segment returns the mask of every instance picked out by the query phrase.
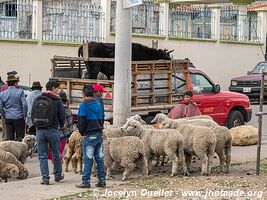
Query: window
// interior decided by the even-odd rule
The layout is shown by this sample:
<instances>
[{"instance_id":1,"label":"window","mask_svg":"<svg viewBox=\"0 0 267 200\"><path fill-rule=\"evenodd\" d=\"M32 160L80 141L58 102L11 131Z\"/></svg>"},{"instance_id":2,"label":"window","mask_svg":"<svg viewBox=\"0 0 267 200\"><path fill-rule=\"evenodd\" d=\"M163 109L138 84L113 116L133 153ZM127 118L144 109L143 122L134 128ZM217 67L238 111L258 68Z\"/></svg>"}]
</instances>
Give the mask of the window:
<instances>
[{"instance_id":1,"label":"window","mask_svg":"<svg viewBox=\"0 0 267 200\"><path fill-rule=\"evenodd\" d=\"M16 1L8 1L4 2L1 2L0 5L0 16L7 17L17 17L17 5Z\"/></svg>"},{"instance_id":2,"label":"window","mask_svg":"<svg viewBox=\"0 0 267 200\"><path fill-rule=\"evenodd\" d=\"M213 93L213 84L211 84L209 80L204 76L201 74L190 74L192 83L193 91L197 94L209 94Z\"/></svg>"}]
</instances>

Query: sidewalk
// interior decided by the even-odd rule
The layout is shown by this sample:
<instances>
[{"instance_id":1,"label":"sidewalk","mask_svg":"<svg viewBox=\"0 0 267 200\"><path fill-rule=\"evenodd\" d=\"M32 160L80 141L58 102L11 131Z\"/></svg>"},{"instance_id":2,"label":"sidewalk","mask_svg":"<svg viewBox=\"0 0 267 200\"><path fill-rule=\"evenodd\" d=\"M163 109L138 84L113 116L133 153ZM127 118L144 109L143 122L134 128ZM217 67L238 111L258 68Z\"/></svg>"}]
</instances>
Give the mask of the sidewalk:
<instances>
[{"instance_id":1,"label":"sidewalk","mask_svg":"<svg viewBox=\"0 0 267 200\"><path fill-rule=\"evenodd\" d=\"M32 200L51 199L68 195L81 192L86 192L88 189L80 189L75 187L75 185L81 183L81 175L75 174L71 173L65 173L65 179L61 182L58 183L54 182L53 177L51 177L50 185L40 185L40 177L29 178L24 180L16 181L12 181L5 183L4 182L0 183L0 200ZM91 180L92 190L96 189L95 184L98 180L94 177L92 181Z\"/></svg>"}]
</instances>

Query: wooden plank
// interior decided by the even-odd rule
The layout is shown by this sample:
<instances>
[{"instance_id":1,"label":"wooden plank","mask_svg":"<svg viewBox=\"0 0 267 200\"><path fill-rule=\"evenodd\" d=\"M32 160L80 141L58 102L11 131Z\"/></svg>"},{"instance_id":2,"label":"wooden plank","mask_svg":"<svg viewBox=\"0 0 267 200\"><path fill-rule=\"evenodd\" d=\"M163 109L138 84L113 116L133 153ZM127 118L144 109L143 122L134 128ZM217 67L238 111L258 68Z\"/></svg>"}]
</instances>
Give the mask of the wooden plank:
<instances>
[{"instance_id":1,"label":"wooden plank","mask_svg":"<svg viewBox=\"0 0 267 200\"><path fill-rule=\"evenodd\" d=\"M81 57L76 57L60 56L54 56L52 60L51 58L52 63L54 61L83 61L85 60ZM109 58L93 57L90 57L84 61L90 61L105 62L113 62L116 60L113 58Z\"/></svg>"}]
</instances>

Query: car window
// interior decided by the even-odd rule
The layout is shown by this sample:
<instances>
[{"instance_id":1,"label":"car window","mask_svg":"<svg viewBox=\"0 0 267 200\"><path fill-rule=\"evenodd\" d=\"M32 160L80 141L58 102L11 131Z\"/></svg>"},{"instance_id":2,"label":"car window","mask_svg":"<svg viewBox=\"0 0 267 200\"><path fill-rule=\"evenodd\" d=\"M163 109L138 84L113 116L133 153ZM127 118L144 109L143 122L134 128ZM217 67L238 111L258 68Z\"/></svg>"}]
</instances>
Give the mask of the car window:
<instances>
[{"instance_id":1,"label":"car window","mask_svg":"<svg viewBox=\"0 0 267 200\"><path fill-rule=\"evenodd\" d=\"M205 76L201 74L190 74L191 79L192 83L192 85L194 93L199 94L209 94L213 93L213 86Z\"/></svg>"},{"instance_id":2,"label":"car window","mask_svg":"<svg viewBox=\"0 0 267 200\"><path fill-rule=\"evenodd\" d=\"M261 71L263 68L266 72L267 68L267 63L260 63L256 65L256 66L252 71L252 73L261 73Z\"/></svg>"}]
</instances>

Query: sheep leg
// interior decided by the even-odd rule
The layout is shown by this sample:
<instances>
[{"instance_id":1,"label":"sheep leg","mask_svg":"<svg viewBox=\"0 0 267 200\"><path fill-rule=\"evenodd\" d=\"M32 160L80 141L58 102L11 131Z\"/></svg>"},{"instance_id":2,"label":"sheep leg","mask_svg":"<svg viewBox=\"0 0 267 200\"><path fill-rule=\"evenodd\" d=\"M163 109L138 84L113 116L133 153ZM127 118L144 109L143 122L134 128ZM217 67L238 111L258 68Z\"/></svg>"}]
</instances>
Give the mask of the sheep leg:
<instances>
[{"instance_id":1,"label":"sheep leg","mask_svg":"<svg viewBox=\"0 0 267 200\"><path fill-rule=\"evenodd\" d=\"M74 173L79 173L77 171L77 167L78 161L75 155L73 155L71 159L72 167L72 169Z\"/></svg>"},{"instance_id":2,"label":"sheep leg","mask_svg":"<svg viewBox=\"0 0 267 200\"><path fill-rule=\"evenodd\" d=\"M142 158L136 162L137 166L137 167L141 168L143 176L145 176L145 178L148 178L148 161L147 160L143 155Z\"/></svg>"},{"instance_id":3,"label":"sheep leg","mask_svg":"<svg viewBox=\"0 0 267 200\"><path fill-rule=\"evenodd\" d=\"M113 160L111 156L109 155L111 154L105 154L104 161L104 163L107 168L106 176L106 180L109 180L111 177L111 169L113 162Z\"/></svg>"},{"instance_id":4,"label":"sheep leg","mask_svg":"<svg viewBox=\"0 0 267 200\"><path fill-rule=\"evenodd\" d=\"M160 156L159 155L155 157L156 159L155 167L159 166L160 160Z\"/></svg>"},{"instance_id":5,"label":"sheep leg","mask_svg":"<svg viewBox=\"0 0 267 200\"><path fill-rule=\"evenodd\" d=\"M218 156L220 161L220 173L223 173L224 171L224 167L226 160L225 154L223 150L222 149L220 150L215 152L219 155Z\"/></svg>"},{"instance_id":6,"label":"sheep leg","mask_svg":"<svg viewBox=\"0 0 267 200\"><path fill-rule=\"evenodd\" d=\"M179 152L178 153L179 161L183 169L183 172L185 176L189 176L191 174L189 174L185 159L184 151L184 147L183 145L179 145L178 150Z\"/></svg>"},{"instance_id":7,"label":"sheep leg","mask_svg":"<svg viewBox=\"0 0 267 200\"><path fill-rule=\"evenodd\" d=\"M80 169L79 168L79 173L82 174L83 161L81 156L80 158L79 156L78 160Z\"/></svg>"},{"instance_id":8,"label":"sheep leg","mask_svg":"<svg viewBox=\"0 0 267 200\"><path fill-rule=\"evenodd\" d=\"M201 175L208 175L208 159L207 155L199 155L198 157L200 158L202 165L202 170Z\"/></svg>"},{"instance_id":9,"label":"sheep leg","mask_svg":"<svg viewBox=\"0 0 267 200\"><path fill-rule=\"evenodd\" d=\"M68 168L71 158L72 153L71 150L68 149L64 159L65 159L65 172L68 172L69 171Z\"/></svg>"},{"instance_id":10,"label":"sheep leg","mask_svg":"<svg viewBox=\"0 0 267 200\"><path fill-rule=\"evenodd\" d=\"M126 163L128 164L121 163L121 165L125 167L125 170L123 174L122 181L125 181L129 176L135 168L136 166L136 164L132 163Z\"/></svg>"},{"instance_id":11,"label":"sheep leg","mask_svg":"<svg viewBox=\"0 0 267 200\"><path fill-rule=\"evenodd\" d=\"M93 176L96 177L96 164L95 160L93 160L92 173Z\"/></svg>"},{"instance_id":12,"label":"sheep leg","mask_svg":"<svg viewBox=\"0 0 267 200\"><path fill-rule=\"evenodd\" d=\"M190 172L191 168L191 163L192 155L190 154L185 154L185 160L188 171Z\"/></svg>"},{"instance_id":13,"label":"sheep leg","mask_svg":"<svg viewBox=\"0 0 267 200\"><path fill-rule=\"evenodd\" d=\"M227 173L228 174L230 170L231 156L231 149L232 145L231 142L229 142L226 147L225 151L226 157L226 169L225 173Z\"/></svg>"}]
</instances>

